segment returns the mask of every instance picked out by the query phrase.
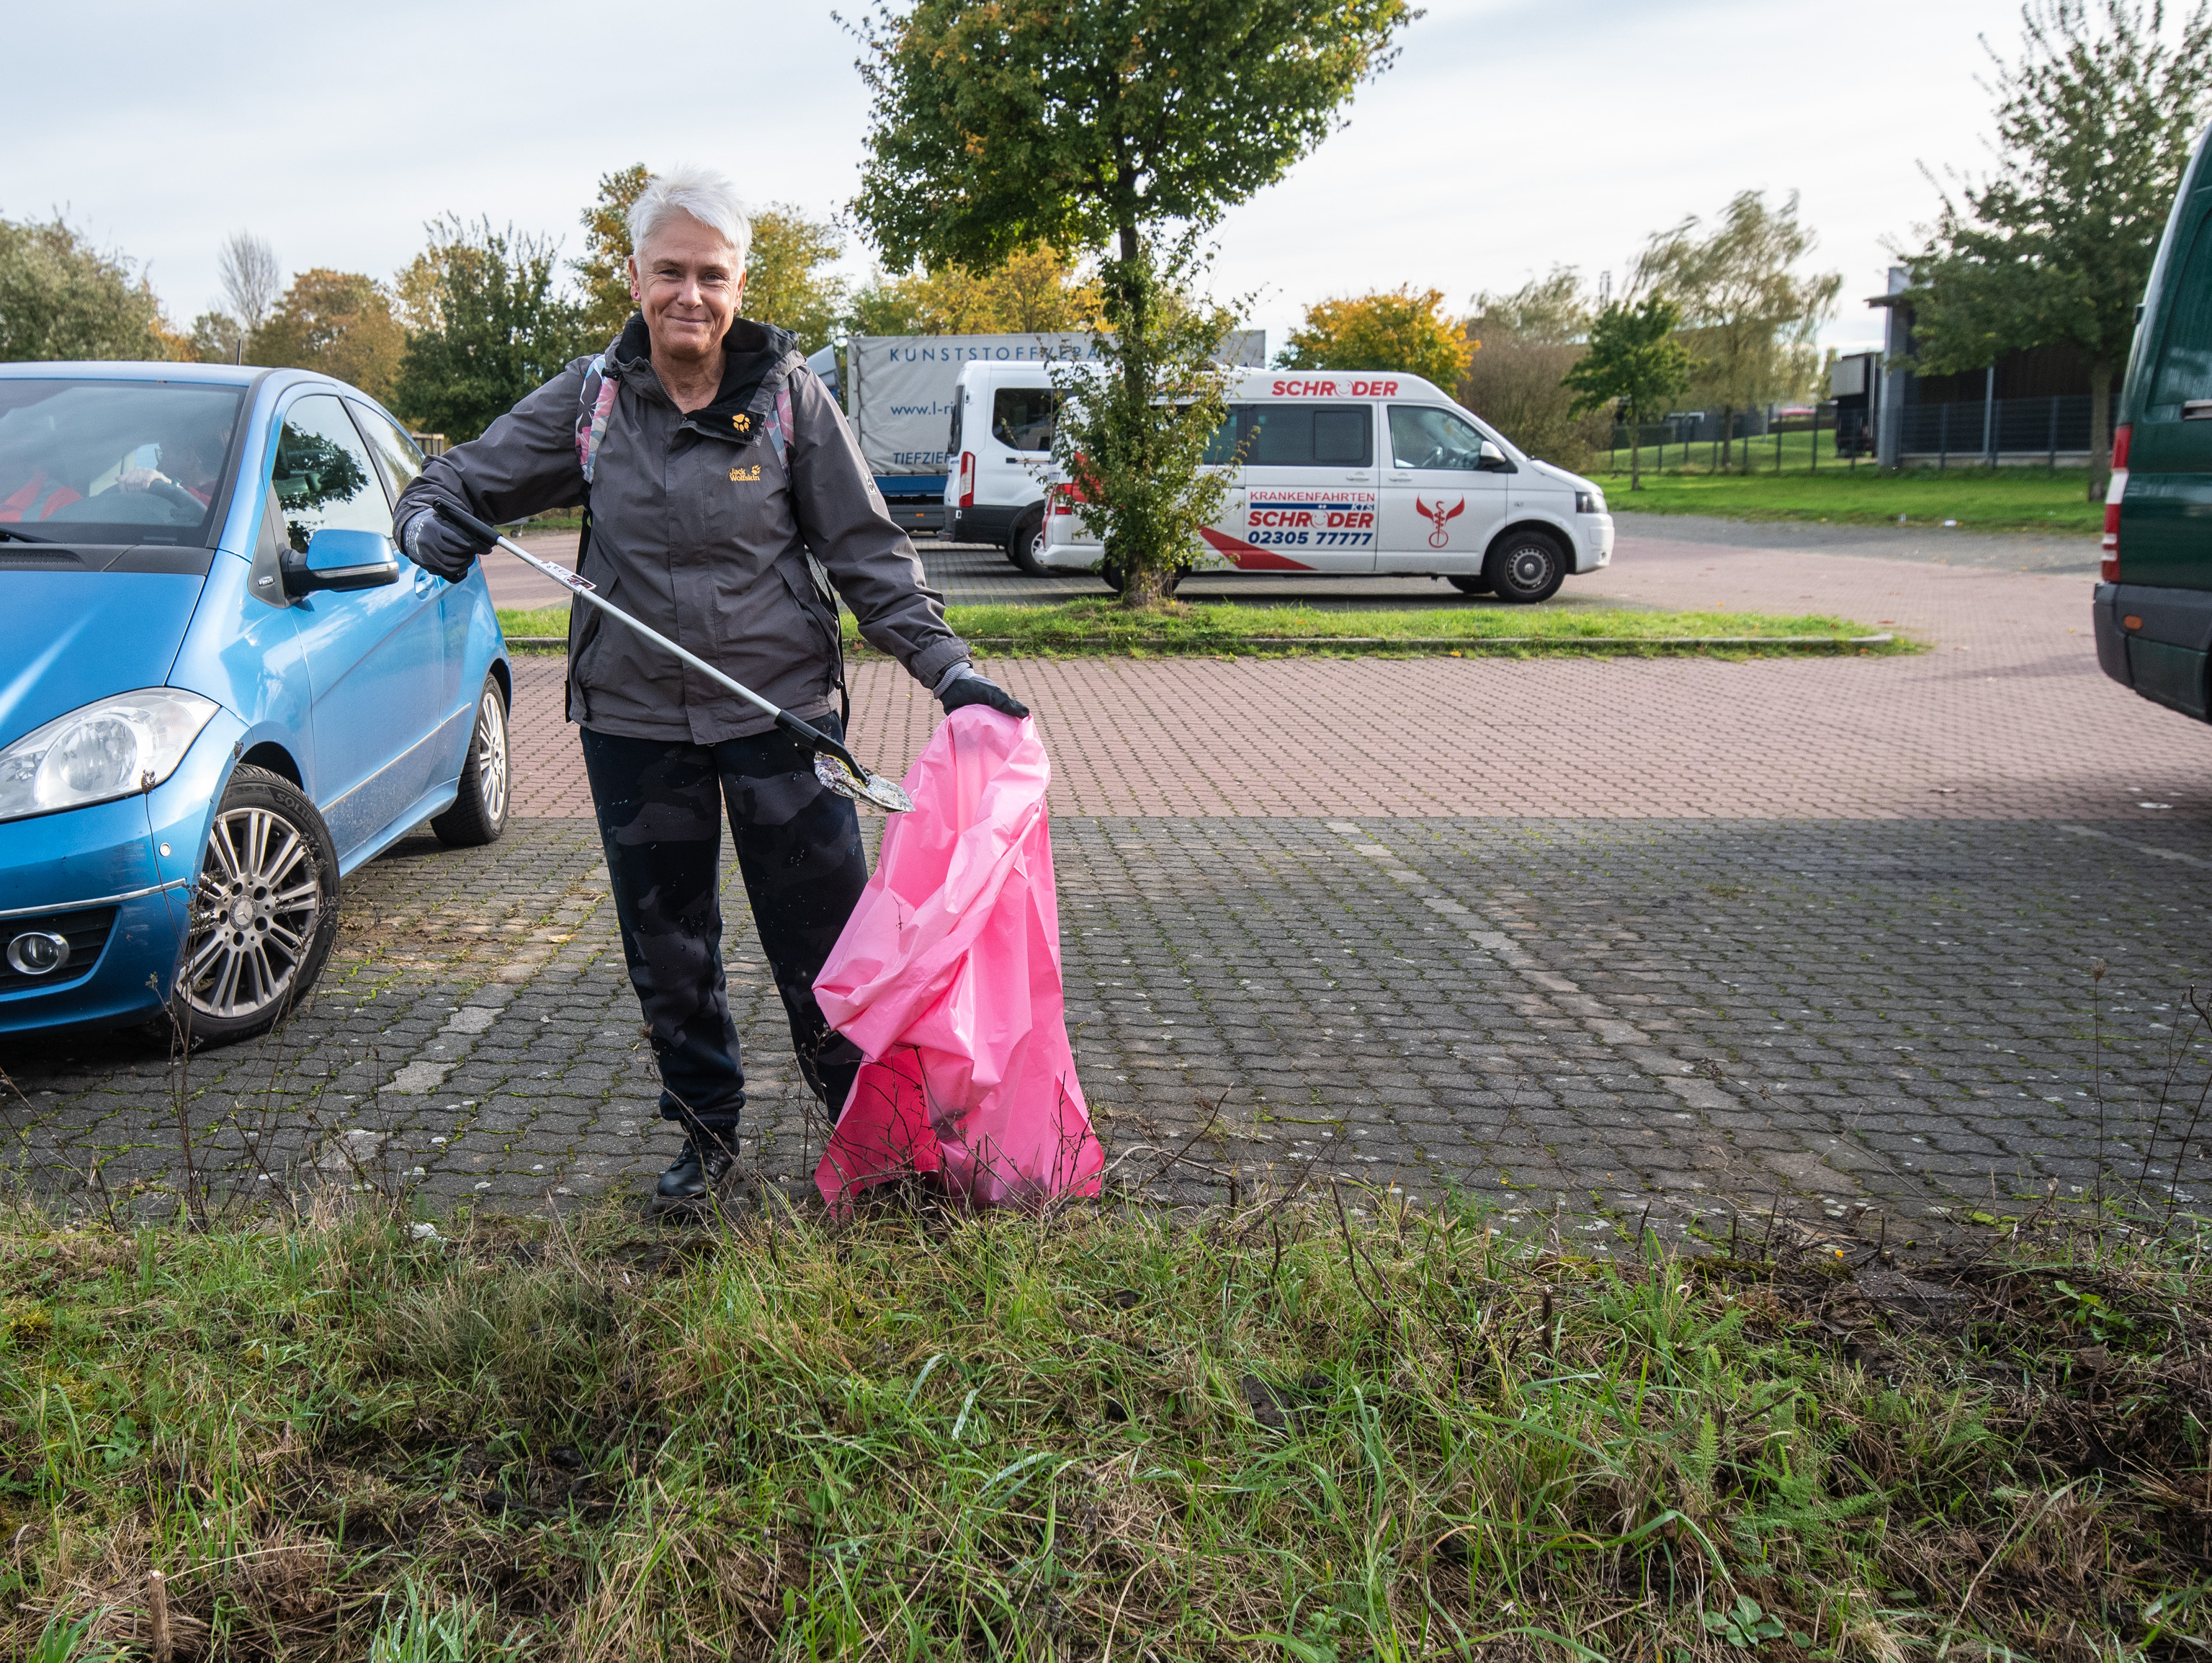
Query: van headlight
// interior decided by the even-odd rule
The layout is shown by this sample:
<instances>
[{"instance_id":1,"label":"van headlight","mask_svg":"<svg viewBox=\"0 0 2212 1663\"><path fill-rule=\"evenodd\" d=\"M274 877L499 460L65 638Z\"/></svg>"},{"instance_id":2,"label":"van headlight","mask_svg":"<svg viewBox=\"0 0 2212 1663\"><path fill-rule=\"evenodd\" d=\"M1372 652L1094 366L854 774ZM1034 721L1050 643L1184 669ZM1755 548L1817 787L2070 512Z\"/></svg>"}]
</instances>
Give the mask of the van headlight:
<instances>
[{"instance_id":1,"label":"van headlight","mask_svg":"<svg viewBox=\"0 0 2212 1663\"><path fill-rule=\"evenodd\" d=\"M1594 515L1607 513L1607 502L1601 490L1592 489L1586 490L1577 490L1575 495L1575 512L1579 514Z\"/></svg>"},{"instance_id":2,"label":"van headlight","mask_svg":"<svg viewBox=\"0 0 2212 1663\"><path fill-rule=\"evenodd\" d=\"M124 694L98 701L47 723L0 750L0 822L85 805L148 791L168 778L219 707L198 694L161 687Z\"/></svg>"}]
</instances>

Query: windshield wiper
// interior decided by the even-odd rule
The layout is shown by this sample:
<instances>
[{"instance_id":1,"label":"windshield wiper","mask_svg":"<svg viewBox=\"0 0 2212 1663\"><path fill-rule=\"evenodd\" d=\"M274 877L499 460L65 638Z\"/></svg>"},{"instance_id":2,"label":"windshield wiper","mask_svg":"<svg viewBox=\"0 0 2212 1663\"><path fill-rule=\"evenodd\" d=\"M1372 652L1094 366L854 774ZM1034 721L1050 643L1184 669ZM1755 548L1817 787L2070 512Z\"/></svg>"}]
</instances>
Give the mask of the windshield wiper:
<instances>
[{"instance_id":1,"label":"windshield wiper","mask_svg":"<svg viewBox=\"0 0 2212 1663\"><path fill-rule=\"evenodd\" d=\"M0 538L6 538L29 543L50 543L52 540L23 532L4 525L0 525Z\"/></svg>"}]
</instances>

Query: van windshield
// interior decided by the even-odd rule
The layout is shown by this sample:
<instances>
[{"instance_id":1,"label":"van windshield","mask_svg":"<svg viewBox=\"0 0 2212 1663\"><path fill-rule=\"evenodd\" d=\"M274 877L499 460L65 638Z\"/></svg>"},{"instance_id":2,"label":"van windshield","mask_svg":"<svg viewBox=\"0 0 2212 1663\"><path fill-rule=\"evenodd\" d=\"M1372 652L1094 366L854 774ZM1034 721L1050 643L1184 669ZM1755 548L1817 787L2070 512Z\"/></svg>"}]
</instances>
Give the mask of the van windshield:
<instances>
[{"instance_id":1,"label":"van windshield","mask_svg":"<svg viewBox=\"0 0 2212 1663\"><path fill-rule=\"evenodd\" d=\"M165 543L205 547L211 541L216 501L241 402L242 388L56 378L0 379L0 528L27 540L89 543Z\"/></svg>"}]
</instances>

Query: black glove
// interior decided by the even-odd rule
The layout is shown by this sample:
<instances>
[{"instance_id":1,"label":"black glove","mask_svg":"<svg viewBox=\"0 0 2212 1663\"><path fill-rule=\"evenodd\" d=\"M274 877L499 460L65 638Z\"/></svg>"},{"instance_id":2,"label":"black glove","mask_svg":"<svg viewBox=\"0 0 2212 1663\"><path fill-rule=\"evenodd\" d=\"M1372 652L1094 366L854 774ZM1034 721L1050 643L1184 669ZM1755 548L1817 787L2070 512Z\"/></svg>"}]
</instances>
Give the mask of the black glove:
<instances>
[{"instance_id":1,"label":"black glove","mask_svg":"<svg viewBox=\"0 0 2212 1663\"><path fill-rule=\"evenodd\" d=\"M400 539L409 558L420 567L451 582L463 581L478 556L491 547L472 534L447 521L427 507L408 519Z\"/></svg>"},{"instance_id":2,"label":"black glove","mask_svg":"<svg viewBox=\"0 0 2212 1663\"><path fill-rule=\"evenodd\" d=\"M1030 716L1030 709L990 680L963 666L943 684L938 696L947 713L969 705L982 704L1016 719Z\"/></svg>"}]
</instances>

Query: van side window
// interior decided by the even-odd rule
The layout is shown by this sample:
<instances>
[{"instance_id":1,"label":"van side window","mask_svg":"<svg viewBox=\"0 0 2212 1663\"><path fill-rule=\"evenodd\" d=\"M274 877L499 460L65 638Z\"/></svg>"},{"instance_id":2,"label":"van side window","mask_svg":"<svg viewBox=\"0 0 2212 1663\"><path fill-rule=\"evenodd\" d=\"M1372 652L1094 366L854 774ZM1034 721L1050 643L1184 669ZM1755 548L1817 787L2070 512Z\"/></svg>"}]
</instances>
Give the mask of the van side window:
<instances>
[{"instance_id":1,"label":"van side window","mask_svg":"<svg viewBox=\"0 0 2212 1663\"><path fill-rule=\"evenodd\" d=\"M1001 443L1014 450L1040 453L1051 451L1059 397L1052 388L1011 388L997 390L994 396L991 432Z\"/></svg>"},{"instance_id":2,"label":"van side window","mask_svg":"<svg viewBox=\"0 0 2212 1663\"><path fill-rule=\"evenodd\" d=\"M1364 467L1373 464L1372 425L1369 407L1364 404L1316 405L1269 404L1246 407L1245 463L1252 466L1311 466Z\"/></svg>"},{"instance_id":3,"label":"van side window","mask_svg":"<svg viewBox=\"0 0 2212 1663\"><path fill-rule=\"evenodd\" d=\"M1388 415L1394 468L1474 471L1482 470L1482 435L1470 421L1440 407L1392 405Z\"/></svg>"},{"instance_id":4,"label":"van side window","mask_svg":"<svg viewBox=\"0 0 2212 1663\"><path fill-rule=\"evenodd\" d=\"M2152 406L2176 406L2186 402L2212 398L2212 214L2202 219L2179 280L2167 285L2166 320L2160 363L2148 403Z\"/></svg>"},{"instance_id":5,"label":"van side window","mask_svg":"<svg viewBox=\"0 0 2212 1663\"><path fill-rule=\"evenodd\" d=\"M1205 465L1232 465L1238 461L1238 440L1253 407L1246 405L1231 405L1226 420L1210 436L1201 460Z\"/></svg>"}]
</instances>

